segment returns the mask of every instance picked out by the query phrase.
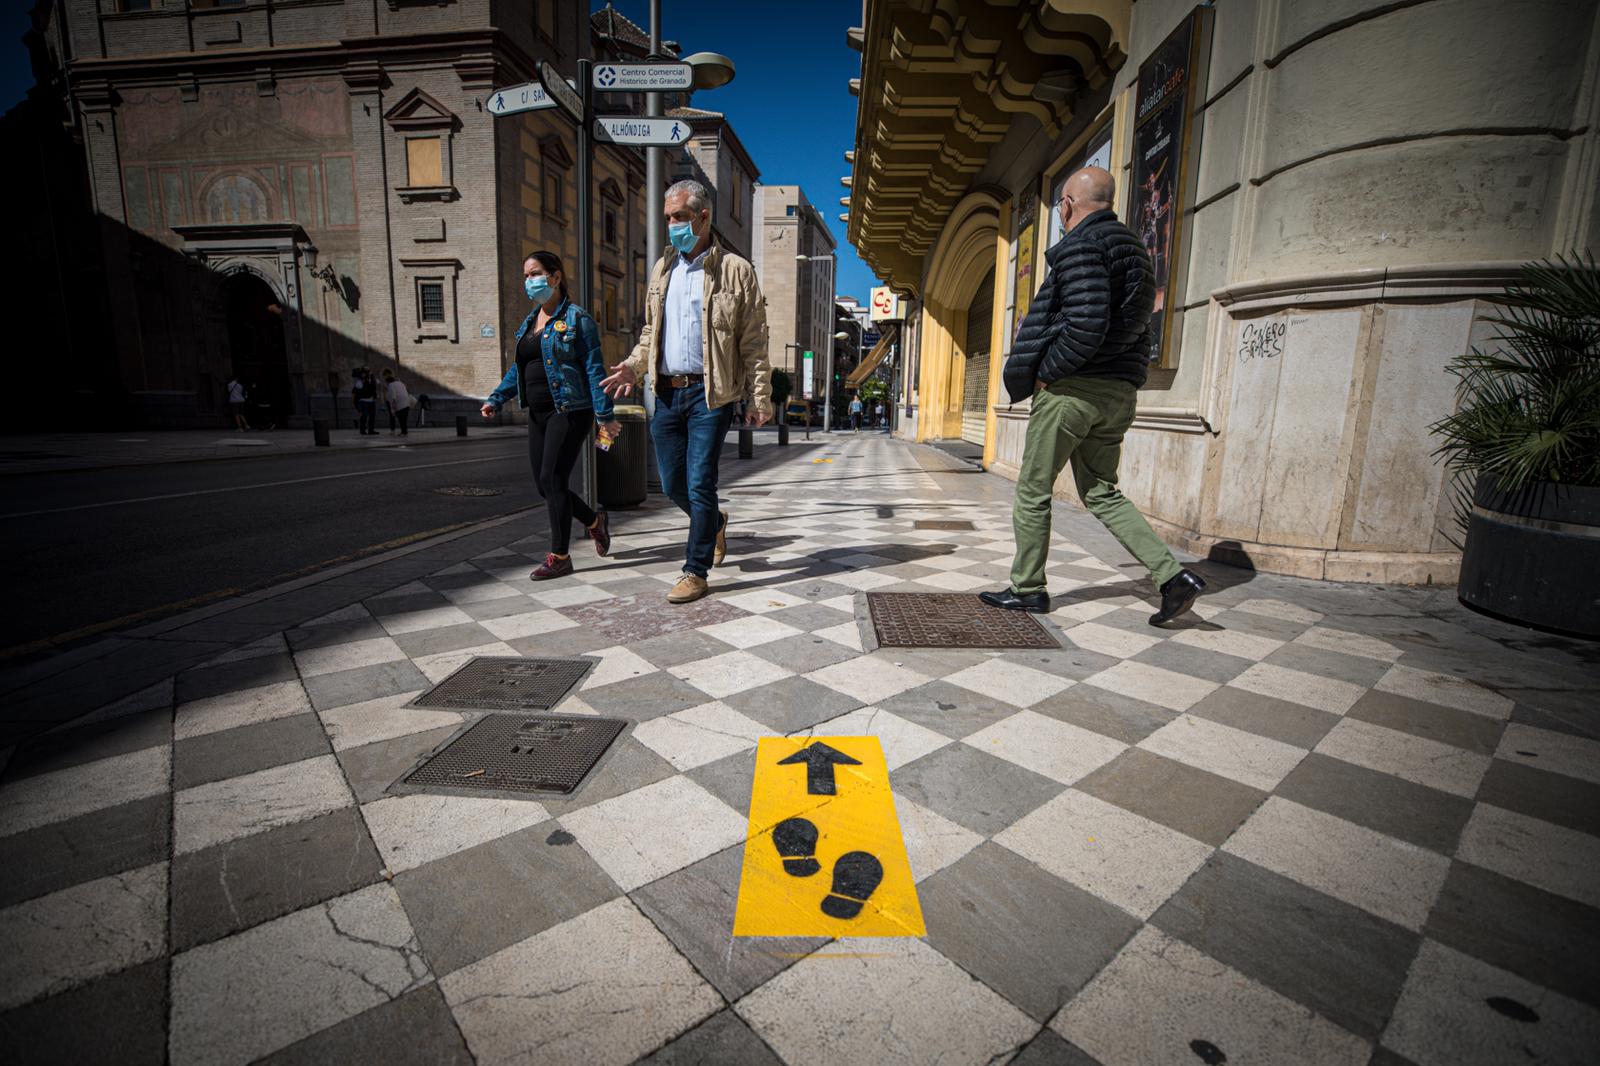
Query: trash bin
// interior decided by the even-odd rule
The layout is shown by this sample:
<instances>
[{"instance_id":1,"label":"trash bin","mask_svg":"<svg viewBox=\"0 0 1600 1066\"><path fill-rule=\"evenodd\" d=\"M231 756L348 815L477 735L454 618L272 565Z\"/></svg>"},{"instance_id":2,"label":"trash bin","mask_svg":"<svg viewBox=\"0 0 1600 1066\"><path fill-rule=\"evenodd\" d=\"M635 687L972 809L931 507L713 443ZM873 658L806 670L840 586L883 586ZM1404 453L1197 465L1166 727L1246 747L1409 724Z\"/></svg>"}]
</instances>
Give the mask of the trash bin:
<instances>
[{"instance_id":1,"label":"trash bin","mask_svg":"<svg viewBox=\"0 0 1600 1066\"><path fill-rule=\"evenodd\" d=\"M621 434L608 451L596 453L597 494L601 505L610 508L634 507L644 502L647 492L648 430L643 406L619 405L614 407L614 417L622 426Z\"/></svg>"}]
</instances>

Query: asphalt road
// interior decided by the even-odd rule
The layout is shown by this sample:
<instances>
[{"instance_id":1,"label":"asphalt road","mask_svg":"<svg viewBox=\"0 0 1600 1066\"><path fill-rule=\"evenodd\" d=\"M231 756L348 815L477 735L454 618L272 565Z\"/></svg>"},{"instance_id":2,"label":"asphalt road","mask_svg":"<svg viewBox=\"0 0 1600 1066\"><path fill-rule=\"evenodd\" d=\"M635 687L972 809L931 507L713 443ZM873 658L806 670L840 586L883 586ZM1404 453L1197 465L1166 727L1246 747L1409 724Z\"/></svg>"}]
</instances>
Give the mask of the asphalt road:
<instances>
[{"instance_id":1,"label":"asphalt road","mask_svg":"<svg viewBox=\"0 0 1600 1066\"><path fill-rule=\"evenodd\" d=\"M394 546L398 542L538 504L521 438L397 448L0 477L0 546L8 575L10 609L0 614L0 662L16 661L51 644L61 647L111 629L144 622ZM436 490L456 485L501 490L493 496L445 495ZM529 532L544 531L541 510L529 517Z\"/></svg>"}]
</instances>

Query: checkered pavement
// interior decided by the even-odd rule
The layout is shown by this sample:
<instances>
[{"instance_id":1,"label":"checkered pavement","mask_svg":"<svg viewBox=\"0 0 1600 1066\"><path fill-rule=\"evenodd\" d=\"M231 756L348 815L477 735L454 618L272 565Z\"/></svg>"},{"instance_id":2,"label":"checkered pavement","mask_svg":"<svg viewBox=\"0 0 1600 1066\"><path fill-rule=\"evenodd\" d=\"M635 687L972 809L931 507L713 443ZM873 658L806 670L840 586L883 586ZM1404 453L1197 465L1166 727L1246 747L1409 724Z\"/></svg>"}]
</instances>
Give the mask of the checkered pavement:
<instances>
[{"instance_id":1,"label":"checkered pavement","mask_svg":"<svg viewBox=\"0 0 1600 1066\"><path fill-rule=\"evenodd\" d=\"M0 785L1 1041L30 1062L635 1062L1045 1062L1131 1064L1196 1061L1431 1064L1594 1061L1600 1034L1600 739L1580 714L1585 675L1452 620L1459 608L1396 609L1375 592L1224 572L1183 626L1151 629L1152 590L1086 515L1061 510L1049 574L1061 651L876 650L858 618L864 591L967 591L1004 585L1012 549L1006 483L894 441L857 437L729 486L730 554L705 601L674 609L663 598L681 568L682 518L661 508L614 516L615 555L555 584L529 584L537 537L505 545L234 651L19 750ZM731 939L757 737L812 734L880 737L929 933L914 940ZM600 664L558 711L623 717L634 723L592 781L573 797L520 801L385 793L418 758L454 734L464 716L402 705L473 655L596 655ZM1539 675L1517 701L1471 679L1515 670ZM920 519L967 520L971 531L916 530Z\"/></svg>"}]
</instances>

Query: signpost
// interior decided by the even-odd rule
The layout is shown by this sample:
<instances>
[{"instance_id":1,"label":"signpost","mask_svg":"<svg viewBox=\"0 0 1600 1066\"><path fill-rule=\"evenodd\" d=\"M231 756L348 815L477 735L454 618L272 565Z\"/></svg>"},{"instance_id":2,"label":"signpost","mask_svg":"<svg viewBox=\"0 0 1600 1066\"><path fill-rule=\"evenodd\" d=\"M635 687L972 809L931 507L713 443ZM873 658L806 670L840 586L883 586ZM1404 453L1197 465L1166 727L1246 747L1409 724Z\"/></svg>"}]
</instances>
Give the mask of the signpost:
<instances>
[{"instance_id":1,"label":"signpost","mask_svg":"<svg viewBox=\"0 0 1600 1066\"><path fill-rule=\"evenodd\" d=\"M492 115L501 116L527 111L543 109L558 106L540 83L524 83L495 91L490 97L485 107Z\"/></svg>"},{"instance_id":2,"label":"signpost","mask_svg":"<svg viewBox=\"0 0 1600 1066\"><path fill-rule=\"evenodd\" d=\"M593 74L593 89L602 92L651 92L688 90L692 87L693 69L687 62L640 62L636 63L608 63L595 66Z\"/></svg>"},{"instance_id":3,"label":"signpost","mask_svg":"<svg viewBox=\"0 0 1600 1066\"><path fill-rule=\"evenodd\" d=\"M546 61L540 63L539 72L540 80L545 90L553 99L573 120L581 125L584 121L588 111L585 100L576 90L563 79L551 64ZM580 68L588 64L589 60L579 60Z\"/></svg>"},{"instance_id":4,"label":"signpost","mask_svg":"<svg viewBox=\"0 0 1600 1066\"><path fill-rule=\"evenodd\" d=\"M594 133L597 139L619 144L638 146L672 147L685 143L691 132L688 123L680 119L630 116L605 116L595 120Z\"/></svg>"}]
</instances>

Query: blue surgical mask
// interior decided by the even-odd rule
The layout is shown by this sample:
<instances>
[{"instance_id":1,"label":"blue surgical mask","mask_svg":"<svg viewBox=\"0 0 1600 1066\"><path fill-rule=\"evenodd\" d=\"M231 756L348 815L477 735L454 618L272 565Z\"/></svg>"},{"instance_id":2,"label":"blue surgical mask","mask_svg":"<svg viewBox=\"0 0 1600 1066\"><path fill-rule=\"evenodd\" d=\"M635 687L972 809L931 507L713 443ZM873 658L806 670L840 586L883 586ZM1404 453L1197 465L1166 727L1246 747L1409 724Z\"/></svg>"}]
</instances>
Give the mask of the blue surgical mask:
<instances>
[{"instance_id":1,"label":"blue surgical mask","mask_svg":"<svg viewBox=\"0 0 1600 1066\"><path fill-rule=\"evenodd\" d=\"M690 223L670 223L669 228L669 239L672 246L682 254L687 255L691 253L699 240Z\"/></svg>"},{"instance_id":2,"label":"blue surgical mask","mask_svg":"<svg viewBox=\"0 0 1600 1066\"><path fill-rule=\"evenodd\" d=\"M552 292L552 287L547 277L543 276L525 277L525 293L530 300L541 305L545 303L550 299Z\"/></svg>"}]
</instances>

